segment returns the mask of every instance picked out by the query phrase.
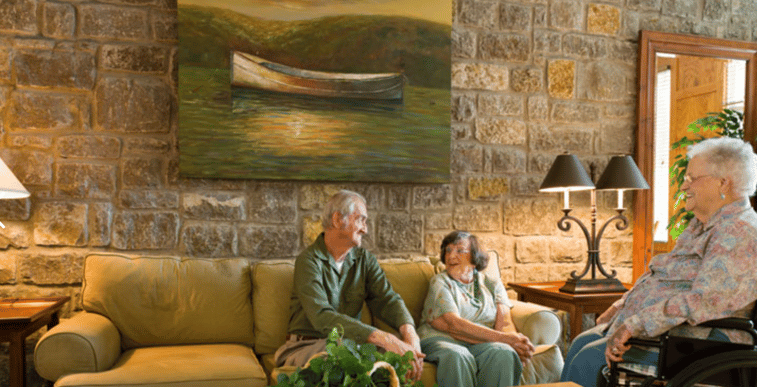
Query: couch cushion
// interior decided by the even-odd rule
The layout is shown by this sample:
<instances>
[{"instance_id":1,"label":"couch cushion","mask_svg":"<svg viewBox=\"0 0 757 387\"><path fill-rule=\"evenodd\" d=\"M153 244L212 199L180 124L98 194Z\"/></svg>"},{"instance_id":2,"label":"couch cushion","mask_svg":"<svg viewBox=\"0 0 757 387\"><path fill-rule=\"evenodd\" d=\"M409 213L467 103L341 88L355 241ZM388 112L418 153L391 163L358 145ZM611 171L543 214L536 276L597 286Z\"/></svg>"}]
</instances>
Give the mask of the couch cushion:
<instances>
[{"instance_id":1,"label":"couch cushion","mask_svg":"<svg viewBox=\"0 0 757 387\"><path fill-rule=\"evenodd\" d=\"M85 260L82 302L84 310L106 316L115 324L122 336L122 345L125 349L143 346L212 343L241 343L250 344L254 342L249 267L249 262L245 259L184 259L173 257L131 257L113 254L90 254Z\"/></svg>"},{"instance_id":2,"label":"couch cushion","mask_svg":"<svg viewBox=\"0 0 757 387\"><path fill-rule=\"evenodd\" d=\"M415 322L416 327L419 325L425 300L428 290L428 285L430 280L435 274L434 266L427 260L414 261L400 260L380 260L379 262L394 290L401 296L412 316ZM397 333L392 328L376 317L374 317L373 325L383 330Z\"/></svg>"},{"instance_id":3,"label":"couch cushion","mask_svg":"<svg viewBox=\"0 0 757 387\"><path fill-rule=\"evenodd\" d=\"M57 387L83 386L158 387L231 387L241 386L260 387L267 385L267 379L251 348L247 346L235 344L208 344L206 345L192 345L138 348L125 352L112 369L98 373L89 373L73 374L62 377L55 383Z\"/></svg>"}]
</instances>

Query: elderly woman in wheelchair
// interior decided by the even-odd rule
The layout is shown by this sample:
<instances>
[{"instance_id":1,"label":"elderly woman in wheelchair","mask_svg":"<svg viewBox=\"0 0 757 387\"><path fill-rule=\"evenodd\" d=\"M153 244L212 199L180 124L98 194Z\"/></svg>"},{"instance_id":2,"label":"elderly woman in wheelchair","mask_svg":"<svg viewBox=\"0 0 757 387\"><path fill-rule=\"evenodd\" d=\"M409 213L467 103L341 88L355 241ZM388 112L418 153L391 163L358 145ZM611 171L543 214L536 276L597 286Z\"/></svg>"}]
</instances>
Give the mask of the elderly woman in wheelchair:
<instances>
[{"instance_id":1,"label":"elderly woman in wheelchair","mask_svg":"<svg viewBox=\"0 0 757 387\"><path fill-rule=\"evenodd\" d=\"M567 354L561 380L574 382L585 387L596 386L604 383L603 368L617 362L632 363L636 368L657 367L659 352L629 343L630 338L654 338L670 331L670 335L729 342L752 343L752 338L746 333L729 329L716 329L697 326L707 321L731 317L749 317L757 299L757 215L748 200L757 185L757 157L748 143L732 138L717 138L703 141L688 148L689 165L681 190L685 192L686 208L695 215L671 252L655 256L650 263L648 270L622 298L597 318L597 326L576 337Z\"/></svg>"}]
</instances>

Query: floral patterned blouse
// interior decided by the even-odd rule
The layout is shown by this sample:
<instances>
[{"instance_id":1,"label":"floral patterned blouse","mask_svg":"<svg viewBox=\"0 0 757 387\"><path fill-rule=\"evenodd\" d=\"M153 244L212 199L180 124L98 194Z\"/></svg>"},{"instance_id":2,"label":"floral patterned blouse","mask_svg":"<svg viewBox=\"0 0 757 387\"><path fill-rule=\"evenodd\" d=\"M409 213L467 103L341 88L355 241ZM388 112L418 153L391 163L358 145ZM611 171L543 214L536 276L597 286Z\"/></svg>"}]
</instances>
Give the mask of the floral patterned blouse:
<instances>
[{"instance_id":1,"label":"floral patterned blouse","mask_svg":"<svg viewBox=\"0 0 757 387\"><path fill-rule=\"evenodd\" d=\"M611 321L607 334L611 335L623 324L630 328L634 337L655 337L675 327L672 333L681 336L706 338L712 329L678 325L686 323L694 325L710 320L728 317L748 317L757 298L757 215L746 199L724 206L704 224L694 218L684 232L680 235L672 252L656 255L649 265L649 269L615 305L619 310ZM745 333L736 331L723 331L732 341L747 342L751 341Z\"/></svg>"},{"instance_id":2,"label":"floral patterned blouse","mask_svg":"<svg viewBox=\"0 0 757 387\"><path fill-rule=\"evenodd\" d=\"M479 272L474 273L475 280L468 284L461 283L449 276L446 271L434 276L430 281L428 293L425 301L421 319L422 323L417 332L421 339L438 336L446 336L452 338L447 333L434 329L429 323L448 312L456 313L462 318L488 327L493 329L496 318L496 304L503 304L511 308L513 307L500 280L490 278Z\"/></svg>"}]
</instances>

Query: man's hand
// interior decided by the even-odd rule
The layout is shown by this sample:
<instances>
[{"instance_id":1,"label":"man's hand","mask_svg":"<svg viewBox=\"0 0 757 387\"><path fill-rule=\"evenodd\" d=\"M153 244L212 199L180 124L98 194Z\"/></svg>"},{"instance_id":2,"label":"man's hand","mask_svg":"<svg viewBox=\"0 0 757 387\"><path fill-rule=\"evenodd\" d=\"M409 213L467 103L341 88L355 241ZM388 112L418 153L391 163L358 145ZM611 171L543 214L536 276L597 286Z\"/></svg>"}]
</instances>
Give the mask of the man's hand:
<instances>
[{"instance_id":1,"label":"man's hand","mask_svg":"<svg viewBox=\"0 0 757 387\"><path fill-rule=\"evenodd\" d=\"M404 342L413 347L414 360L413 361L413 370L408 374L408 378L412 380L420 380L423 369L423 359L425 358L425 354L421 352L420 339L413 325L409 324L400 325L399 331L402 336Z\"/></svg>"},{"instance_id":2,"label":"man's hand","mask_svg":"<svg viewBox=\"0 0 757 387\"><path fill-rule=\"evenodd\" d=\"M605 352L606 361L609 368L611 362L619 362L623 360L623 354L632 347L626 343L632 337L632 333L628 327L624 324L623 324L614 332L612 336L608 339Z\"/></svg>"},{"instance_id":3,"label":"man's hand","mask_svg":"<svg viewBox=\"0 0 757 387\"><path fill-rule=\"evenodd\" d=\"M397 354L402 355L409 351L413 353L413 358L412 363L413 369L408 372L407 377L412 380L420 380L423 367L423 358L426 356L420 350L420 341L417 336L413 327L408 324L401 326L401 332L408 329L403 327L409 326L412 330L412 334L416 338L403 334L403 339L408 339L417 343L417 347L408 343L391 334L378 329L373 331L367 338L367 342L374 344L378 347Z\"/></svg>"}]
</instances>

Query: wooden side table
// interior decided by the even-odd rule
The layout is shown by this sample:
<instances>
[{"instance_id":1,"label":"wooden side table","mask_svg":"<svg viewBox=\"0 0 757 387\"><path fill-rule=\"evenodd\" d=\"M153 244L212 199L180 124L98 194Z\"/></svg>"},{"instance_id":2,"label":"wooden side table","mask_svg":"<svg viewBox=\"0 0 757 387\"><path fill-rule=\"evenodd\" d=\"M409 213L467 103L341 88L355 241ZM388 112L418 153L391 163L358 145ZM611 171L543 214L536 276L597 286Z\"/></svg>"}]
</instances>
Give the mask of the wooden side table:
<instances>
[{"instance_id":1,"label":"wooden side table","mask_svg":"<svg viewBox=\"0 0 757 387\"><path fill-rule=\"evenodd\" d=\"M609 293L595 293L573 294L560 292L558 289L566 283L563 281L551 282L509 283L508 286L515 290L520 301L530 302L566 311L570 314L570 323L571 327L570 338L571 342L581 331L582 327L582 316L586 313L601 313L608 309L615 301L622 297L623 292ZM624 284L625 288L630 288L630 284Z\"/></svg>"},{"instance_id":2,"label":"wooden side table","mask_svg":"<svg viewBox=\"0 0 757 387\"><path fill-rule=\"evenodd\" d=\"M10 298L0 299L0 342L10 342L9 353L10 387L24 387L26 383L25 374L25 338L47 324L48 330L59 323L59 313L64 304L69 301L70 297L64 297L32 298Z\"/></svg>"}]
</instances>

